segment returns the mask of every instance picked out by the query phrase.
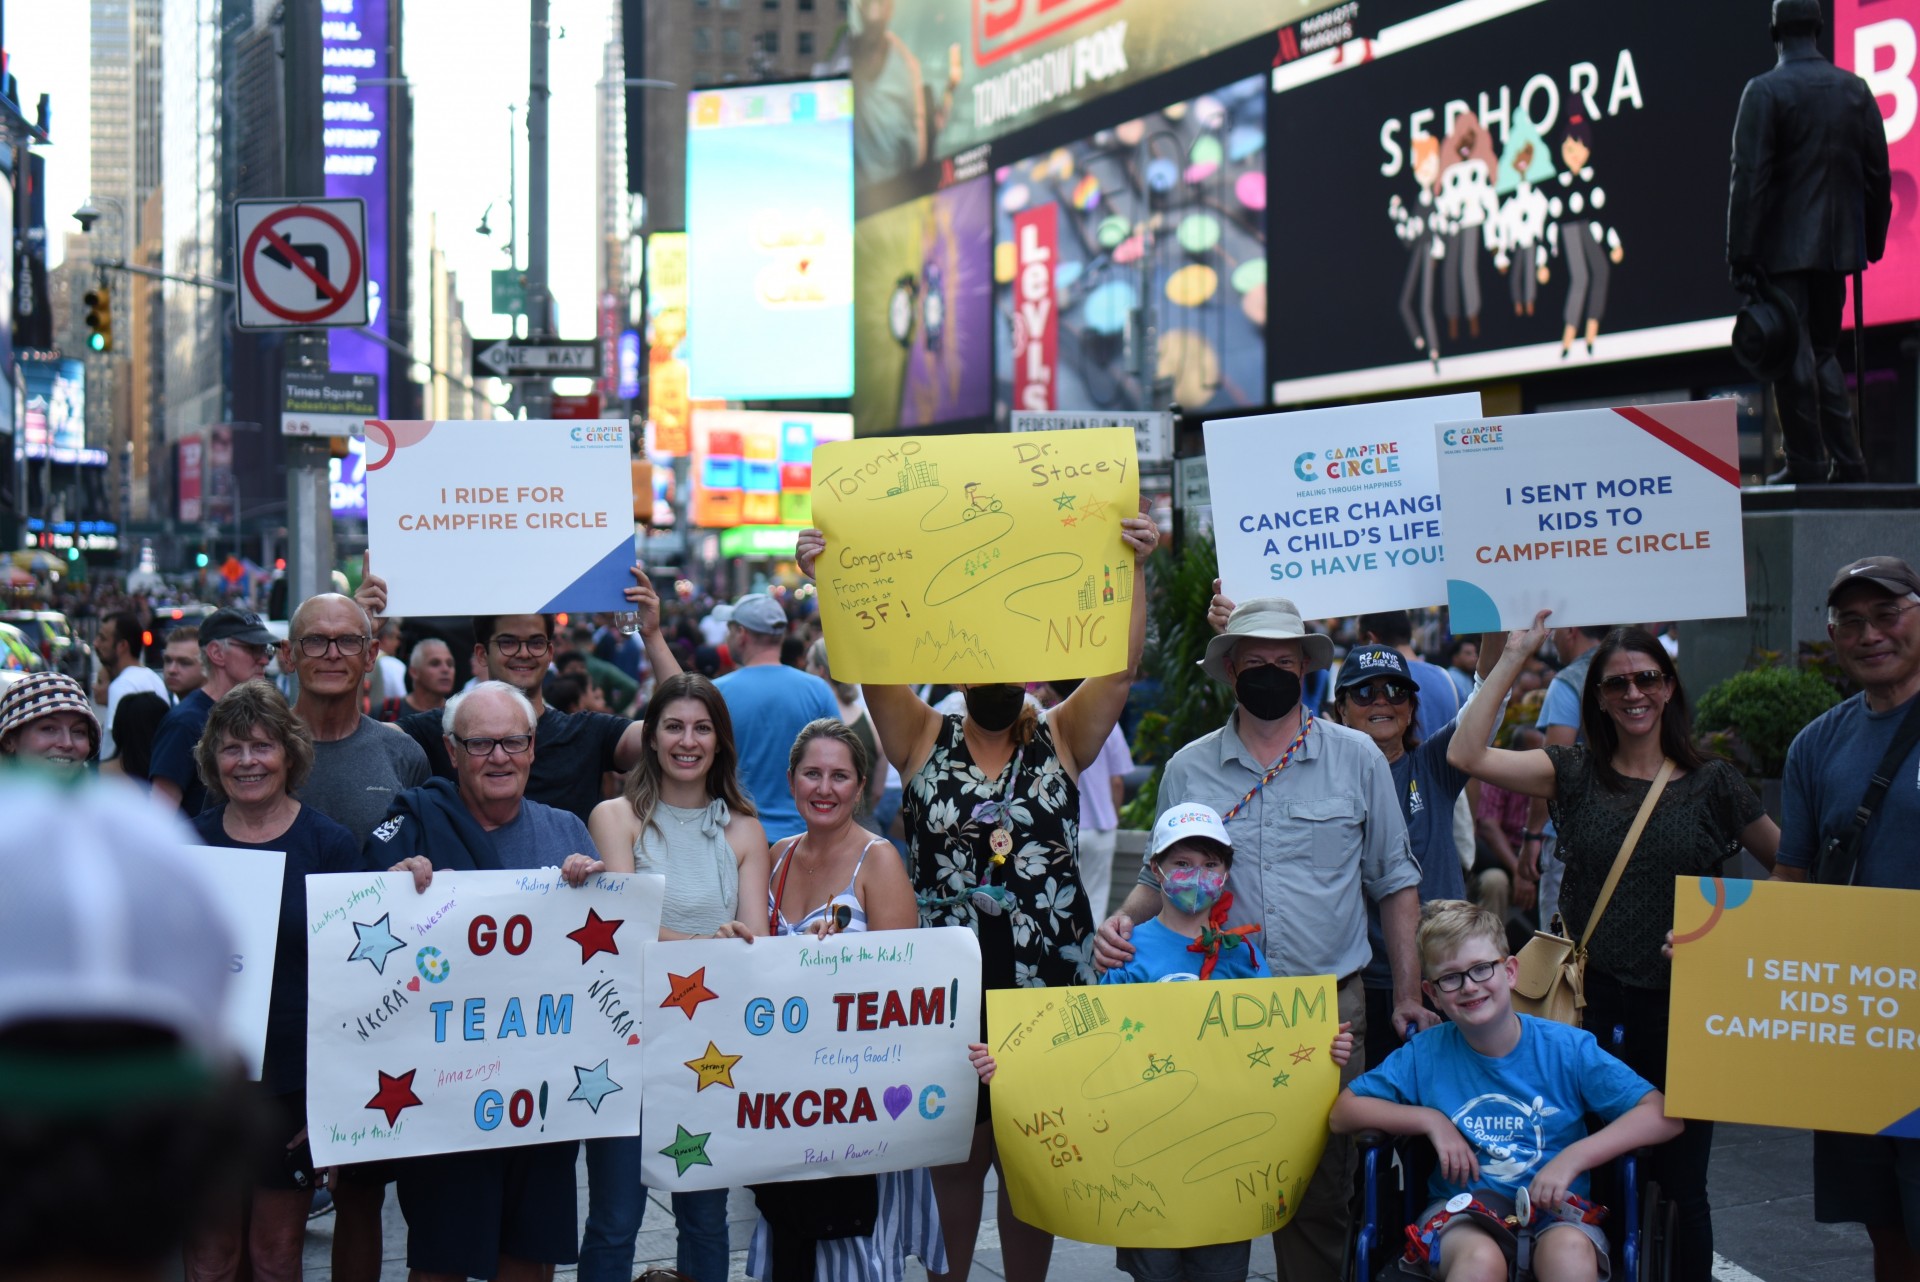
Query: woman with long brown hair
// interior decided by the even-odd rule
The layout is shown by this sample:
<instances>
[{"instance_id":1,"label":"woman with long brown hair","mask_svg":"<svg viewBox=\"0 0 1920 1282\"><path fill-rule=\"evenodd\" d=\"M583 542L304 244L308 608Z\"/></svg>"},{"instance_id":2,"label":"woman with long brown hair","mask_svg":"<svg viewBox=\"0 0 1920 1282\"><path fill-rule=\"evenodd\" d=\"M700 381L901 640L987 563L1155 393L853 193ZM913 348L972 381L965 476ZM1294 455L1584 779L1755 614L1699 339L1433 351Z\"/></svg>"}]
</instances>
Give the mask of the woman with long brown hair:
<instances>
[{"instance_id":1,"label":"woman with long brown hair","mask_svg":"<svg viewBox=\"0 0 1920 1282\"><path fill-rule=\"evenodd\" d=\"M747 940L768 934L765 915L769 862L765 832L739 782L733 728L724 699L709 678L683 672L659 682L644 714L643 752L620 797L600 803L590 815L589 830L607 872L658 872L667 879L659 938L736 938ZM580 1252L580 1282L628 1282L647 1194L641 1179L641 1142L634 1136L588 1141L589 1209ZM699 1282L725 1282L729 1268L725 1189L672 1194L678 1235L677 1268Z\"/></svg>"}]
</instances>

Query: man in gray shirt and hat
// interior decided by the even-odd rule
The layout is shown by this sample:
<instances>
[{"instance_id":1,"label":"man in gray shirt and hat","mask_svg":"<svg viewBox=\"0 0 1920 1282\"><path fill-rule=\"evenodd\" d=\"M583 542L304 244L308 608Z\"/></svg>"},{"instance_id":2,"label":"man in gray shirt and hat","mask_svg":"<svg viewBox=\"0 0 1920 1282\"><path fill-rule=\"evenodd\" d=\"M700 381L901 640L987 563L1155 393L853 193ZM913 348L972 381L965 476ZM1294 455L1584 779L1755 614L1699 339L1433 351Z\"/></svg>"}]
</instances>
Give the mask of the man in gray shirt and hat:
<instances>
[{"instance_id":1,"label":"man in gray shirt and hat","mask_svg":"<svg viewBox=\"0 0 1920 1282\"><path fill-rule=\"evenodd\" d=\"M1237 854L1230 875L1231 925L1254 925L1272 972L1280 976L1334 975L1338 982L1338 1020L1352 1023L1357 1048L1365 1044L1365 1002L1359 973L1369 960L1365 900L1378 903L1391 960L1395 1025L1427 1027L1438 1020L1421 1002L1419 962L1415 948L1420 870L1413 856L1387 761L1367 736L1307 713L1299 704L1302 678L1331 664L1333 644L1324 634L1307 633L1292 601L1269 597L1239 604L1201 663L1207 674L1234 687L1237 706L1227 725L1185 746L1169 760L1159 786L1159 808L1195 801L1213 807L1227 823ZM1352 1143L1332 1136L1289 1221L1273 1238L1281 1282L1338 1282L1349 1234L1348 1200L1355 1175ZM1130 958L1132 925L1158 912L1161 892L1148 870L1120 910L1100 927L1094 957L1104 970ZM1342 1073L1343 1086L1368 1066L1358 1049Z\"/></svg>"}]
</instances>

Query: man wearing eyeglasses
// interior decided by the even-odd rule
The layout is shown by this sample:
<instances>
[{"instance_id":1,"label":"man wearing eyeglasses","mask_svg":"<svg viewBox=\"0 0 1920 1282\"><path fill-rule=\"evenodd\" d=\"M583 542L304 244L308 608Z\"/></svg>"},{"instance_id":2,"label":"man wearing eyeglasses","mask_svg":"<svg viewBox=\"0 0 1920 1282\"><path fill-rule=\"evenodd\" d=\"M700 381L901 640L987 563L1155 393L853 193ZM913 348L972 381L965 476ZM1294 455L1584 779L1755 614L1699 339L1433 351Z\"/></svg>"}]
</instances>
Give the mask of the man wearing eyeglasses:
<instances>
[{"instance_id":1,"label":"man wearing eyeglasses","mask_svg":"<svg viewBox=\"0 0 1920 1282\"><path fill-rule=\"evenodd\" d=\"M396 795L431 778L425 753L411 738L363 713L360 691L376 654L370 620L360 605L344 595L328 593L310 598L296 609L289 625L288 646L299 682L294 711L311 728L315 749L314 767L298 798L347 829L362 843L387 814Z\"/></svg>"},{"instance_id":2,"label":"man wearing eyeglasses","mask_svg":"<svg viewBox=\"0 0 1920 1282\"><path fill-rule=\"evenodd\" d=\"M197 632L206 679L200 688L185 695L161 723L155 734L150 765L153 795L179 806L188 817L196 816L203 807L207 792L194 763L194 750L215 702L235 686L263 674L276 639L256 613L227 605L206 618Z\"/></svg>"},{"instance_id":3,"label":"man wearing eyeglasses","mask_svg":"<svg viewBox=\"0 0 1920 1282\"><path fill-rule=\"evenodd\" d=\"M516 686L491 679L450 700L441 718L444 749L454 762L456 782L433 778L395 798L391 816L367 840L368 865L412 873L417 891L428 890L435 870L533 869L558 866L572 885L602 870L584 823L567 811L542 804L528 796L529 771L537 761L535 707ZM576 1141L489 1149L408 1159L390 1164L408 1229L408 1267L415 1282L458 1282L459 1278L551 1278L553 1266L577 1260ZM378 1212L369 1180L358 1195Z\"/></svg>"},{"instance_id":4,"label":"man wearing eyeglasses","mask_svg":"<svg viewBox=\"0 0 1920 1282\"><path fill-rule=\"evenodd\" d=\"M1818 870L1822 848L1847 828L1902 724L1920 705L1920 577L1906 561L1879 555L1841 567L1828 593L1828 629L1840 667L1863 690L1809 723L1792 742L1786 762L1780 841L1773 878L1804 883ZM1815 1133L1813 1213L1819 1223L1864 1223L1874 1248L1876 1277L1920 1277L1920 1139ZM1920 859L1912 835L1920 829L1920 746L1915 746L1890 774L1891 784L1860 839L1852 882L1857 885L1920 891Z\"/></svg>"}]
</instances>

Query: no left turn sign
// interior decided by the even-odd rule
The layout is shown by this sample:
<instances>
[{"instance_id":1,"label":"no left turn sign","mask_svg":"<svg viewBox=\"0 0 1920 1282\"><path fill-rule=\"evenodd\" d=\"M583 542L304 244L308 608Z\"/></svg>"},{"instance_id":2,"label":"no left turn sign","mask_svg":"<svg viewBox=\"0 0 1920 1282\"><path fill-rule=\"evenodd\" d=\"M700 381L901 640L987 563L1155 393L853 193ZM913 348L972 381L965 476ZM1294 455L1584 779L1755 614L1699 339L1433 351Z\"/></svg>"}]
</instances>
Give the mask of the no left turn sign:
<instances>
[{"instance_id":1,"label":"no left turn sign","mask_svg":"<svg viewBox=\"0 0 1920 1282\"><path fill-rule=\"evenodd\" d=\"M364 326L368 320L364 203L357 199L314 199L306 200L242 200L234 202L239 271L238 324L245 329L272 329Z\"/></svg>"}]
</instances>

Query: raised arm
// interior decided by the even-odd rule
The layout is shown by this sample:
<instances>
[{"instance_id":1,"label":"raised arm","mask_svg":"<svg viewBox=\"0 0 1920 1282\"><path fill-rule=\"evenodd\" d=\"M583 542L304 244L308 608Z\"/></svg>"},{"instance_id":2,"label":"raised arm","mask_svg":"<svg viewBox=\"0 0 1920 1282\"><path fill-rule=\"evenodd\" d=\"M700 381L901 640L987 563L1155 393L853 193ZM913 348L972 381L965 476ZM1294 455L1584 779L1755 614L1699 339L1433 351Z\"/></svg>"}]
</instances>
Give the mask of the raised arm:
<instances>
[{"instance_id":1,"label":"raised arm","mask_svg":"<svg viewBox=\"0 0 1920 1282\"><path fill-rule=\"evenodd\" d=\"M1117 672L1087 679L1048 716L1064 766L1076 781L1081 771L1097 757L1123 711L1144 648L1147 594L1144 573L1145 561L1157 544L1158 531L1151 519L1143 515L1123 520L1121 534L1134 560L1133 589L1125 666Z\"/></svg>"},{"instance_id":2,"label":"raised arm","mask_svg":"<svg viewBox=\"0 0 1920 1282\"><path fill-rule=\"evenodd\" d=\"M887 758L904 777L930 755L943 718L906 686L862 682L862 694L874 723L875 732ZM818 584L815 569L818 557L826 550L825 535L818 529L802 530L797 542L795 559L800 571ZM824 615L827 604L823 599L819 604Z\"/></svg>"},{"instance_id":3,"label":"raised arm","mask_svg":"<svg viewBox=\"0 0 1920 1282\"><path fill-rule=\"evenodd\" d=\"M659 597L641 564L637 561L629 570L636 583L622 590L629 607L638 617L639 629L656 683L679 674L682 670L666 639L661 623ZM616 745L615 760L620 771L632 770L639 763L646 751L643 722L636 719L629 724Z\"/></svg>"},{"instance_id":4,"label":"raised arm","mask_svg":"<svg viewBox=\"0 0 1920 1282\"><path fill-rule=\"evenodd\" d=\"M1521 669L1546 639L1545 621L1550 611L1542 611L1536 615L1531 627L1513 632L1482 688L1463 712L1447 753L1448 763L1476 778L1528 796L1551 799L1555 794L1555 776L1551 760L1543 750L1514 751L1489 747L1499 713Z\"/></svg>"},{"instance_id":5,"label":"raised arm","mask_svg":"<svg viewBox=\"0 0 1920 1282\"><path fill-rule=\"evenodd\" d=\"M681 673L682 669L665 636L661 623L661 608L658 594L640 563L636 562L629 570L636 583L623 590L631 611L639 615L639 628L649 665L657 683Z\"/></svg>"}]
</instances>

